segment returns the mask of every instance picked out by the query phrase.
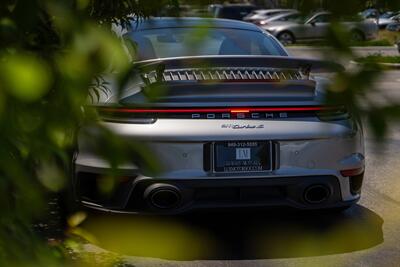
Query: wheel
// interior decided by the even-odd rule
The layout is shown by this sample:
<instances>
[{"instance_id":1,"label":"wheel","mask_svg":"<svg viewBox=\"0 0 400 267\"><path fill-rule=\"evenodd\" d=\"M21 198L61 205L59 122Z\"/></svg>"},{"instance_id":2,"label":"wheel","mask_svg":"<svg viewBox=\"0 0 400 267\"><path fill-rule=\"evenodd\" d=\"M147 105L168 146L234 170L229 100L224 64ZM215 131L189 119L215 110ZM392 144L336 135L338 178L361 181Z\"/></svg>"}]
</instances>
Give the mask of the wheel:
<instances>
[{"instance_id":1,"label":"wheel","mask_svg":"<svg viewBox=\"0 0 400 267\"><path fill-rule=\"evenodd\" d=\"M294 44L295 42L295 38L292 33L288 32L284 32L280 33L277 37L277 38L283 45L287 45Z\"/></svg>"},{"instance_id":2,"label":"wheel","mask_svg":"<svg viewBox=\"0 0 400 267\"><path fill-rule=\"evenodd\" d=\"M353 30L351 33L351 40L354 42L360 42L365 40L365 37L363 33L358 30Z\"/></svg>"}]
</instances>

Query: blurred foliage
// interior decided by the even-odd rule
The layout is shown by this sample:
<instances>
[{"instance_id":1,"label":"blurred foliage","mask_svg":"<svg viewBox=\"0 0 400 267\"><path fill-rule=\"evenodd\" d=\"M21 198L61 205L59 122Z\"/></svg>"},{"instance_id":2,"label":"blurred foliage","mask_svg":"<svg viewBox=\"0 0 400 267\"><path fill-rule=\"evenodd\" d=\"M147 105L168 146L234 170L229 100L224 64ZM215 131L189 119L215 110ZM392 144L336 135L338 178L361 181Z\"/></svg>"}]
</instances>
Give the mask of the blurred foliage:
<instances>
[{"instance_id":1,"label":"blurred foliage","mask_svg":"<svg viewBox=\"0 0 400 267\"><path fill-rule=\"evenodd\" d=\"M178 0L161 0L157 1L135 0L3 0L0 4L0 146L0 207L2 212L0 219L0 266L54 266L66 264L65 253L61 247L38 237L32 226L46 215L48 197L68 186L69 165L75 145L75 137L78 127L84 123L97 125L99 132L82 132L90 137L99 154L108 159L114 171L128 158L132 158L152 170L156 170L151 155L144 152L143 144L133 142L128 144L114 138L113 134L96 123L96 115L82 108L89 98L98 98L102 90L107 90L106 82L99 77L107 72L113 71L121 85L131 69L131 63L117 36L110 31L112 22L125 26L132 20L137 20L160 13L167 6L173 13L178 11ZM381 136L386 128L386 118L399 116L399 108L394 104L379 106L368 98L367 90L381 72L379 66L369 64L351 73L343 72L338 74L329 96L331 101L344 103L352 108L355 114L369 118L377 134ZM350 40L337 24L330 32L329 41L333 48L331 59L337 60L336 55L343 57L354 57L346 40ZM68 220L69 233L82 236L94 242L96 238L79 227L86 215L78 212ZM181 238L183 246L189 246L190 237L177 226L171 225L172 233L168 238ZM106 179L102 185L106 190L113 185ZM72 240L67 240L69 247L79 246ZM206 33L199 30L194 37L198 38Z\"/></svg>"},{"instance_id":2,"label":"blurred foliage","mask_svg":"<svg viewBox=\"0 0 400 267\"><path fill-rule=\"evenodd\" d=\"M345 105L351 112L354 116L367 122L368 129L372 131L377 140L382 141L388 130L389 122L400 119L400 105L396 99L384 94L377 85L384 73L385 67L373 61L369 61L354 68L337 73L333 78L333 82L328 90L327 99L328 103L336 105L341 104ZM332 23L327 34L327 41L330 45L329 53L325 54L326 59L339 62L345 62L350 60L354 60L358 57L351 48L351 41L350 35L340 23Z\"/></svg>"},{"instance_id":3,"label":"blurred foliage","mask_svg":"<svg viewBox=\"0 0 400 267\"><path fill-rule=\"evenodd\" d=\"M400 41L400 32L395 32L384 30L380 30L379 33L379 40L387 40L392 44L394 44Z\"/></svg>"},{"instance_id":4,"label":"blurred foliage","mask_svg":"<svg viewBox=\"0 0 400 267\"><path fill-rule=\"evenodd\" d=\"M101 85L100 75L109 70L111 64L113 73L124 75L131 65L119 39L110 31L112 23L125 24L159 13L165 5L176 6L178 1L172 0L149 1L145 0L3 0L0 4L0 126L0 195L0 207L2 211L0 218L0 266L53 266L63 263L62 253L57 249L51 249L46 240L39 239L31 226L46 214L47 198L53 192L58 192L68 185L69 165L75 144L75 134L78 127L85 121L95 124L96 116L85 116L82 107L86 102L94 81ZM109 132L103 129L96 136L98 142L94 142L101 154L108 158L112 155L111 163L114 169L129 155L140 159L145 162L150 162L150 156L145 154L139 144L123 144ZM77 223L70 225L72 230Z\"/></svg>"},{"instance_id":5,"label":"blurred foliage","mask_svg":"<svg viewBox=\"0 0 400 267\"><path fill-rule=\"evenodd\" d=\"M354 59L357 61L355 62L366 63L393 63L400 64L400 56L383 56L380 54L373 54L365 57L361 57Z\"/></svg>"},{"instance_id":6,"label":"blurred foliage","mask_svg":"<svg viewBox=\"0 0 400 267\"><path fill-rule=\"evenodd\" d=\"M355 42L351 45L354 46L387 46L391 46L395 43L387 39L377 39L379 40L362 41Z\"/></svg>"}]
</instances>

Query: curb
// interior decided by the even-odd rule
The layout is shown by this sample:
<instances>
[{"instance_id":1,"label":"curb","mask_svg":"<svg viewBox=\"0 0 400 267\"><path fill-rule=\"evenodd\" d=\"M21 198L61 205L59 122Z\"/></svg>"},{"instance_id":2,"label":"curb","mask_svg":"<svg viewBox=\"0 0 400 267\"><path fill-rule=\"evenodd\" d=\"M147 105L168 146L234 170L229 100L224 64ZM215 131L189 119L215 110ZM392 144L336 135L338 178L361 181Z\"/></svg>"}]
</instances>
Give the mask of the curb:
<instances>
[{"instance_id":1,"label":"curb","mask_svg":"<svg viewBox=\"0 0 400 267\"><path fill-rule=\"evenodd\" d=\"M376 62L378 65L384 67L388 69L400 69L400 63L382 63ZM352 60L351 59L350 64L356 65L359 66L364 64L362 63L360 63Z\"/></svg>"}]
</instances>

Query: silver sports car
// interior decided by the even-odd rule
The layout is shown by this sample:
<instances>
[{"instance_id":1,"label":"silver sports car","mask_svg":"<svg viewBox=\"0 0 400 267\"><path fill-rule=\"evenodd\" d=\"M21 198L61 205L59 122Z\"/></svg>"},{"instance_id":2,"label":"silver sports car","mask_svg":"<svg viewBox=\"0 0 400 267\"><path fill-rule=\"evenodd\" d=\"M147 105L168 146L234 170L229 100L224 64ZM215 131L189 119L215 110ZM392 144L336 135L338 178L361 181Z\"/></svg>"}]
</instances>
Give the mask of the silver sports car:
<instances>
[{"instance_id":1,"label":"silver sports car","mask_svg":"<svg viewBox=\"0 0 400 267\"><path fill-rule=\"evenodd\" d=\"M275 16L260 22L262 28L277 37L280 42L284 44L292 44L299 41L308 41L325 40L333 15L328 12L320 12L314 13L308 16L304 17L298 12L292 12ZM340 23L351 35L352 40L357 42L374 39L377 37L379 29L375 21L370 19L366 19L368 20L354 21L345 20Z\"/></svg>"},{"instance_id":2,"label":"silver sports car","mask_svg":"<svg viewBox=\"0 0 400 267\"><path fill-rule=\"evenodd\" d=\"M252 24L232 20L172 19L161 18L144 21L126 33L123 37L135 45L138 56L137 68L141 71L132 75L132 79L121 94L109 90L95 106L102 120L101 124L125 142L141 142L162 170L156 173L147 171L134 157L118 168L120 173L111 195L104 196L97 191L99 181L109 173L111 166L92 146L93 141L80 134L74 161L73 183L76 200L84 206L103 211L131 213L178 213L196 209L247 207L291 207L301 209L345 209L359 200L364 171L364 155L363 132L359 121L341 105L329 106L324 104L324 91L330 81L315 74L338 70L342 67L328 62L290 57L283 46L271 35ZM156 96L149 91L162 85L166 93ZM90 131L92 126L86 125L80 131ZM194 35L197 30L204 34L200 37Z\"/></svg>"}]
</instances>

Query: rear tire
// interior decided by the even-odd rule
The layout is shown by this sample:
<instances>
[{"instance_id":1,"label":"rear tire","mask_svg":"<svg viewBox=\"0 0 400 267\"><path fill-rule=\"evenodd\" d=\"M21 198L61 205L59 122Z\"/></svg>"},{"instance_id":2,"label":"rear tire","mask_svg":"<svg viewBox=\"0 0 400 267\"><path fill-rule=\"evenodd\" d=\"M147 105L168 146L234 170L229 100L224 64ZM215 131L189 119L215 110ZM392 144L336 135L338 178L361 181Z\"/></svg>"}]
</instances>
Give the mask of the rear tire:
<instances>
[{"instance_id":1,"label":"rear tire","mask_svg":"<svg viewBox=\"0 0 400 267\"><path fill-rule=\"evenodd\" d=\"M284 45L288 45L296 43L295 42L295 38L294 36L291 32L285 31L281 33L280 32L277 36L277 39Z\"/></svg>"}]
</instances>

